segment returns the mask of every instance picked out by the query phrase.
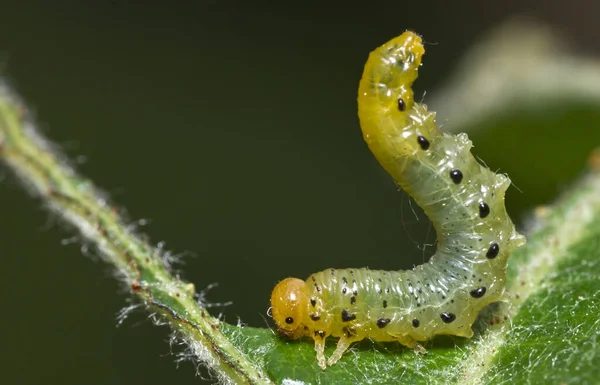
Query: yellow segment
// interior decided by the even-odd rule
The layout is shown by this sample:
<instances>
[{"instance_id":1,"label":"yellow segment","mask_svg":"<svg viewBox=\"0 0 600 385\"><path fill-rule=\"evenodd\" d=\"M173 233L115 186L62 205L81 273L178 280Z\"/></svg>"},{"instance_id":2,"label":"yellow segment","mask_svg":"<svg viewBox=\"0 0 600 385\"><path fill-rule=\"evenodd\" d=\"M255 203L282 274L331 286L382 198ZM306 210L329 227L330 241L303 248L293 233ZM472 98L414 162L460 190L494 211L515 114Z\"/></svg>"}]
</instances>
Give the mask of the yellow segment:
<instances>
[{"instance_id":1,"label":"yellow segment","mask_svg":"<svg viewBox=\"0 0 600 385\"><path fill-rule=\"evenodd\" d=\"M412 84L417 79L422 57L425 52L421 37L414 32L408 31L377 48L371 53L365 66L363 76L359 83L358 102L358 114L364 139L380 164L398 181L402 173L395 159L403 154L412 153L418 151L416 140L396 140L400 137L404 139L402 131L405 127L410 127L411 119L415 119L420 114L408 114L415 105ZM399 103L404 103L404 110L399 109ZM432 120L435 115L431 114Z\"/></svg>"}]
</instances>

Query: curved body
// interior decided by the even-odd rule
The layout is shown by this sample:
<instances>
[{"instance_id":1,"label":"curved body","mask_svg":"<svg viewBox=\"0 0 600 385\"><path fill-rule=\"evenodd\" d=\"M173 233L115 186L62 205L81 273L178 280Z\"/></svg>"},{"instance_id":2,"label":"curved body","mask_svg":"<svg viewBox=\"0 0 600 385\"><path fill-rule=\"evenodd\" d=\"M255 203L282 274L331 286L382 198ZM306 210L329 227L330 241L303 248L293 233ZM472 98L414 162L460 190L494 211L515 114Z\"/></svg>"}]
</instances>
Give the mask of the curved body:
<instances>
[{"instance_id":1,"label":"curved body","mask_svg":"<svg viewBox=\"0 0 600 385\"><path fill-rule=\"evenodd\" d=\"M274 290L271 300L273 317L282 332L292 337L310 336L314 339L319 365L325 369L324 342L328 336L340 337L337 349L328 361L329 366L337 362L352 342L367 338L379 341L396 341L422 352L426 351L417 343L441 334L472 337L471 326L480 311L490 303L501 300L505 287L506 264L511 251L525 243L525 238L517 233L504 205L504 195L511 182L505 175L495 173L478 163L470 151L472 145L466 134L451 135L440 130L435 121L435 113L428 111L425 105L414 102L412 84L416 78L424 50L420 36L406 32L370 53L359 87L358 104L359 117L364 138L376 158L402 189L409 193L430 219L437 232L437 249L430 261L411 270L390 272L364 269L330 269L311 275L305 282L290 278L279 283Z\"/></svg>"}]
</instances>

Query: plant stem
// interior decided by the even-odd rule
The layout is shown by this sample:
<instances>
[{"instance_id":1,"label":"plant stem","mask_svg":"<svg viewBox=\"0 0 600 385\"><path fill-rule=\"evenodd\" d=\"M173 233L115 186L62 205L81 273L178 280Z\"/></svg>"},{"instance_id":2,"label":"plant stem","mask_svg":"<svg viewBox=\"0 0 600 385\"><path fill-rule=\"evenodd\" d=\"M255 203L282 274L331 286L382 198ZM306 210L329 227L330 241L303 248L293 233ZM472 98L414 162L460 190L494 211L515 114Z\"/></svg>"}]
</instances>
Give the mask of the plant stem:
<instances>
[{"instance_id":1,"label":"plant stem","mask_svg":"<svg viewBox=\"0 0 600 385\"><path fill-rule=\"evenodd\" d=\"M145 305L150 312L162 315L179 337L185 341L197 359L205 364L225 383L262 384L272 383L261 369L234 346L221 331L221 321L209 315L199 301L193 285L177 278L170 273L162 250L149 244L132 230L119 215L119 210L109 204L106 198L89 179L79 176L52 144L40 135L31 121L27 118L26 107L7 86L0 84L0 158L12 169L31 192L41 197L48 207L72 225L88 240L97 247L107 262L113 264L122 279Z\"/></svg>"}]
</instances>

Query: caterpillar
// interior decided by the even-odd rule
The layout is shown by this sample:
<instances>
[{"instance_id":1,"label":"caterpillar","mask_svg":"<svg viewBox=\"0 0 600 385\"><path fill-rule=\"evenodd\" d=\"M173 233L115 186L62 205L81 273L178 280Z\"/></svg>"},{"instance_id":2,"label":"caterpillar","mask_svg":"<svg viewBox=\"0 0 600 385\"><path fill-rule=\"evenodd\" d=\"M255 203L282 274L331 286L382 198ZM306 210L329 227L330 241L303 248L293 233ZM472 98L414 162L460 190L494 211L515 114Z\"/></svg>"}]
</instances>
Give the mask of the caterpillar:
<instances>
[{"instance_id":1,"label":"caterpillar","mask_svg":"<svg viewBox=\"0 0 600 385\"><path fill-rule=\"evenodd\" d=\"M412 31L407 31L373 51L366 62L358 93L358 115L364 138L375 157L401 188L409 193L430 219L437 233L436 252L428 262L406 271L378 271L365 268L349 269L328 269L311 275L306 281L296 278L287 278L279 282L272 291L270 312L279 332L293 339L309 337L314 339L317 361L323 370L339 361L352 343L367 338L377 341L397 341L421 354L427 352L420 343L438 335L453 335L470 338L474 335L471 327L480 311L489 304L504 299L507 260L511 252L525 243L525 237L517 232L504 207L504 195L511 182L506 175L496 174L476 161L470 151L472 144L465 133L454 135L441 131L435 120L435 113L428 111L426 104L415 103L412 87L425 51L421 37ZM330 336L339 338L335 352L326 360L324 351L326 338Z\"/></svg>"}]
</instances>

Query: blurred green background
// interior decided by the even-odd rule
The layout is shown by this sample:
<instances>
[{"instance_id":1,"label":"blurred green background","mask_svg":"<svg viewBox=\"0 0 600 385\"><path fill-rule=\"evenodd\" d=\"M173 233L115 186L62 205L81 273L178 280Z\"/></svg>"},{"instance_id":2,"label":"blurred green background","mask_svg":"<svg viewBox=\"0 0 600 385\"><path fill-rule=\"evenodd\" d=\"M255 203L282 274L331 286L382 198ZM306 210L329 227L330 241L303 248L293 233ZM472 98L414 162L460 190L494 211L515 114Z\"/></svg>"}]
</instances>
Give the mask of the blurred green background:
<instances>
[{"instance_id":1,"label":"blurred green background","mask_svg":"<svg viewBox=\"0 0 600 385\"><path fill-rule=\"evenodd\" d=\"M71 159L77 160L80 172L91 178L134 218L151 220L141 231L176 253L190 252L177 267L199 290L216 281L220 284L206 295L212 303L233 301L232 305L210 309L228 322L265 328L270 290L278 280L289 275L303 277L328 267L408 268L425 260L433 250L422 245L436 241L426 217L413 214L408 198L400 193L369 152L362 139L356 115L356 89L368 52L408 28L421 33L429 44L416 94L431 93L453 72L463 52L485 31L517 14L550 23L581 52L594 55L600 51L600 31L596 25L600 7L585 1L549 1L537 8L521 1L486 2L468 1L459 6L445 2L366 2L364 7L298 4L274 6L196 1L192 2L90 1L2 2L0 9L0 61L3 75L31 106L43 133L56 142ZM1 167L0 240L2 247L1 383L8 384L189 384L201 382L192 363L176 364L168 341L168 329L153 326L145 312L136 311L118 328L116 314L127 305L128 293L112 276L110 268L72 239L73 232L59 223L26 193L6 168ZM600 130L586 122L600 120L597 107L565 112L558 105L511 126L510 119L494 121L488 135L472 134L478 154L492 167L508 173L523 193L511 188L507 199L509 210L520 224L533 206L549 202L582 171L587 152L600 142ZM578 126L562 138L551 132L519 131L545 122L554 127ZM541 166L554 158L556 165Z\"/></svg>"}]
</instances>

